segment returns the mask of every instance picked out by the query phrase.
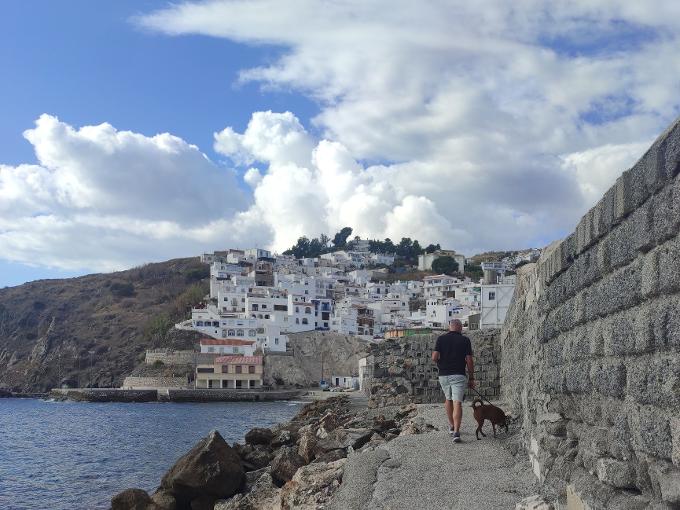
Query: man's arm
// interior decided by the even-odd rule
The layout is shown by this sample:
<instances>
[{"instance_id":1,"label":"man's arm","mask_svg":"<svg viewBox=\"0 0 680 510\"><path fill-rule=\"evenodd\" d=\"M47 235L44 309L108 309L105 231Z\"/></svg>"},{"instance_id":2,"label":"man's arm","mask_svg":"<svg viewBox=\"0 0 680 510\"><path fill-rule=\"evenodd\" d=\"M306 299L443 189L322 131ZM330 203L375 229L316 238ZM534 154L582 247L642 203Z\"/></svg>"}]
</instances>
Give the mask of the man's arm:
<instances>
[{"instance_id":1,"label":"man's arm","mask_svg":"<svg viewBox=\"0 0 680 510\"><path fill-rule=\"evenodd\" d=\"M468 378L468 383L469 387L474 389L475 387L474 372L474 367L473 356L471 355L467 355L465 359L467 368Z\"/></svg>"},{"instance_id":2,"label":"man's arm","mask_svg":"<svg viewBox=\"0 0 680 510\"><path fill-rule=\"evenodd\" d=\"M433 351L432 354L432 361L436 363L440 358L440 353L437 351Z\"/></svg>"}]
</instances>

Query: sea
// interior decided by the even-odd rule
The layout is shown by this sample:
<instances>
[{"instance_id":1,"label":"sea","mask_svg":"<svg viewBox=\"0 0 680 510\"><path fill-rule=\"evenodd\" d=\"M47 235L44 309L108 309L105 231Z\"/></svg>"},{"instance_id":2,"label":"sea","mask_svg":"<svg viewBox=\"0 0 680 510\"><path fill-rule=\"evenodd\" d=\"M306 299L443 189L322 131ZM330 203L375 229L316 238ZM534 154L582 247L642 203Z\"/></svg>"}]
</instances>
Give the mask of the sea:
<instances>
[{"instance_id":1,"label":"sea","mask_svg":"<svg viewBox=\"0 0 680 510\"><path fill-rule=\"evenodd\" d=\"M157 488L164 473L200 439L216 428L228 443L242 442L246 432L253 427L267 427L291 419L302 406L302 402L166 403L101 403L59 402L36 399L0 399L0 510L46 509L55 510L77 509L90 510L110 508L110 497L127 488L141 488L151 492Z\"/></svg>"}]
</instances>

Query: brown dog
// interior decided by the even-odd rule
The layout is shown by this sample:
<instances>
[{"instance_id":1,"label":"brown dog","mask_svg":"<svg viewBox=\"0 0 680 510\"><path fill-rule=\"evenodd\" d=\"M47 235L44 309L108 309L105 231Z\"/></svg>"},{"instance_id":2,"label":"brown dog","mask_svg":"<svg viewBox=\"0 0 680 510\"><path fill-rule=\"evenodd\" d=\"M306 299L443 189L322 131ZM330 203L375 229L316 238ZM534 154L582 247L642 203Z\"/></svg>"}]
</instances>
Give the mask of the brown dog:
<instances>
[{"instance_id":1,"label":"brown dog","mask_svg":"<svg viewBox=\"0 0 680 510\"><path fill-rule=\"evenodd\" d=\"M490 404L484 404L481 399L475 398L472 405L473 409L474 417L478 424L476 431L476 436L479 441L479 433L486 437L482 430L482 426L485 420L489 420L492 424L494 436L496 438L496 424L500 427L505 427L506 433L508 432L508 426L504 412L499 408Z\"/></svg>"}]
</instances>

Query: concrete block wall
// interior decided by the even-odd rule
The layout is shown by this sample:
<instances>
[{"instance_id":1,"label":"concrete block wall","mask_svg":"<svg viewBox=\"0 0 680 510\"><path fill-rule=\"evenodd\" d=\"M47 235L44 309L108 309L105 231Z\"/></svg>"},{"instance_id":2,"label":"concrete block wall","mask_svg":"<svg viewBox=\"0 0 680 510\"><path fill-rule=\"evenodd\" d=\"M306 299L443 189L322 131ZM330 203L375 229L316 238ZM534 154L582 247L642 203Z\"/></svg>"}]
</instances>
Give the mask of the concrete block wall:
<instances>
[{"instance_id":1,"label":"concrete block wall","mask_svg":"<svg viewBox=\"0 0 680 510\"><path fill-rule=\"evenodd\" d=\"M437 336L444 331L434 334L415 335L403 338L386 340L371 346L370 354L367 359L367 369L363 387L369 398L368 407L381 407L391 405L400 405L412 402L419 403L435 403L442 402L444 398L438 382L438 373L436 365L430 360ZM499 330L476 330L465 334L471 339L475 362L475 375L478 391L489 398L495 398L499 393L499 371L500 365Z\"/></svg>"},{"instance_id":2,"label":"concrete block wall","mask_svg":"<svg viewBox=\"0 0 680 510\"><path fill-rule=\"evenodd\" d=\"M124 379L122 386L123 389L141 389L170 388L189 388L193 386L193 383L189 384L186 377L147 377L129 376Z\"/></svg>"},{"instance_id":3,"label":"concrete block wall","mask_svg":"<svg viewBox=\"0 0 680 510\"><path fill-rule=\"evenodd\" d=\"M550 497L587 508L680 508L680 175L680 122L674 123L631 169L627 170L582 219L571 236L547 248L537 263L520 268L514 300L501 333L501 393L520 423L526 449L536 473Z\"/></svg>"}]
</instances>

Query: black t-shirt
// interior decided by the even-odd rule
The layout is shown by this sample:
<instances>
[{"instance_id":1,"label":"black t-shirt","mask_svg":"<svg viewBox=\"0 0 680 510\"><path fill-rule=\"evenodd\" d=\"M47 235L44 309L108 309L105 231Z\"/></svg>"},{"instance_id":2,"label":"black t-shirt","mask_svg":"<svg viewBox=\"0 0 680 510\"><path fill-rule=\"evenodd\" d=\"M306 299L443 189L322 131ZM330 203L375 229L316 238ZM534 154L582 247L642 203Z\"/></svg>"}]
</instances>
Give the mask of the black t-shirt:
<instances>
[{"instance_id":1,"label":"black t-shirt","mask_svg":"<svg viewBox=\"0 0 680 510\"><path fill-rule=\"evenodd\" d=\"M438 337L435 346L435 351L439 352L440 356L437 364L440 376L449 375L466 375L466 364L465 359L467 355L472 355L472 349L470 339L458 332L449 332Z\"/></svg>"}]
</instances>

